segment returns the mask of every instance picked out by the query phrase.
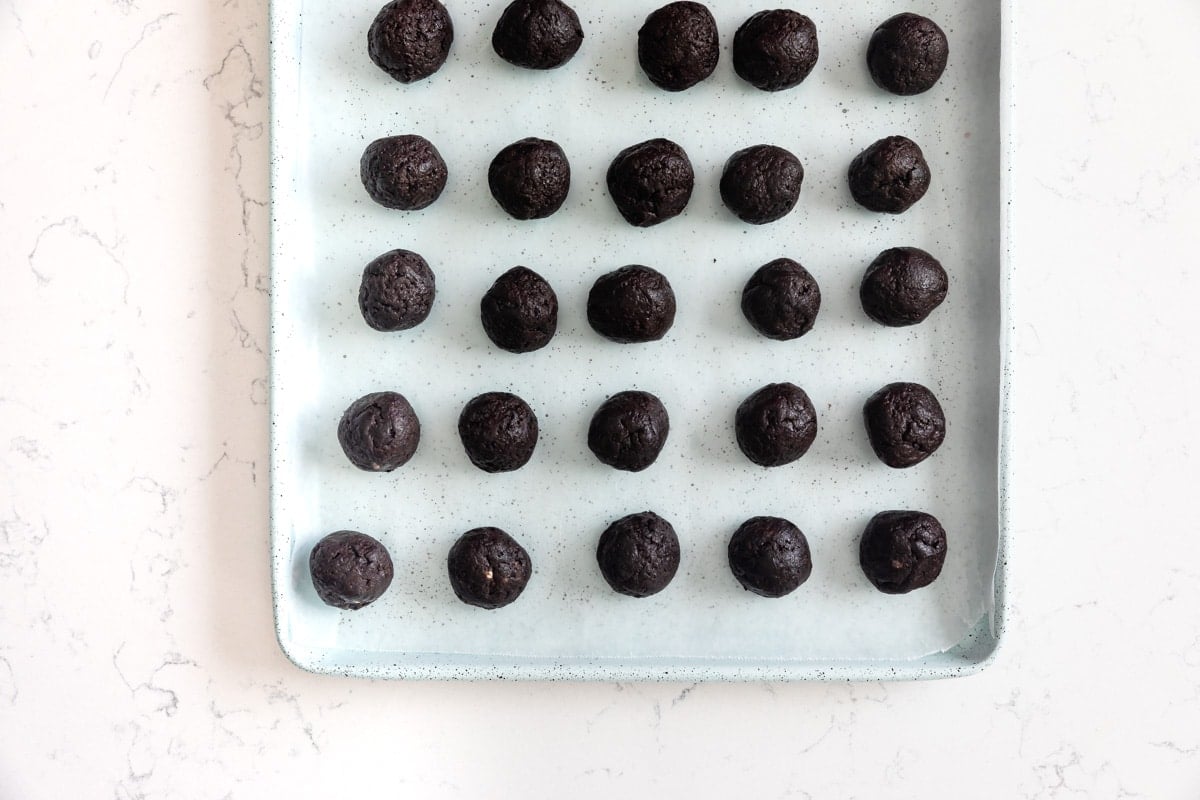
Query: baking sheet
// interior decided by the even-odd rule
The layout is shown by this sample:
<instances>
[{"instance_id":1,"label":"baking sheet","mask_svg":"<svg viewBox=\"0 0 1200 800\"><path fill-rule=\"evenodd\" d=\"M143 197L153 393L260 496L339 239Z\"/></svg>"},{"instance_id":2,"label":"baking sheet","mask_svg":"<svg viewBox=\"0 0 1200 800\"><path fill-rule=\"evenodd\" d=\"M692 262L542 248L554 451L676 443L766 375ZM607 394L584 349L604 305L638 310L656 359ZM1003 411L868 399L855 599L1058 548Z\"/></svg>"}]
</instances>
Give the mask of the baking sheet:
<instances>
[{"instance_id":1,"label":"baking sheet","mask_svg":"<svg viewBox=\"0 0 1200 800\"><path fill-rule=\"evenodd\" d=\"M997 569L1001 529L999 453L1002 383L1001 4L816 0L798 8L816 21L821 62L801 87L781 93L761 93L735 77L728 54L733 32L758 6L710 1L722 35L722 61L711 79L680 95L654 89L636 67L636 31L655 2L576 3L587 37L576 59L552 73L520 70L495 57L489 42L502 2L448 2L457 33L450 60L432 79L406 86L392 81L366 58L365 34L380 2L308 0L272 4L272 545L277 631L285 652L307 670L371 676L640 679L937 677L971 672L989 659L999 640ZM874 512L910 507L935 513L950 533L950 554L940 580L925 590L894 598L874 591L857 566L857 537ZM630 228L618 215L602 183L609 161L623 147L661 135L685 147L697 171L696 193L683 216L648 230ZM629 263L649 264L670 277L680 305L675 327L663 342L627 347L602 340L585 323L585 293L598 275ZM861 423L861 403L877 388L896 379L925 383L940 397L950 423L946 443L932 459L910 470L890 470L872 455ZM673 522L684 554L676 580L658 596L637 601L609 591L594 563L595 542L610 520L650 508ZM817 406L821 431L810 453L795 465L765 471L747 462L733 441L732 414L740 400L765 383L784 380L803 386ZM863 270L880 249L919 246L939 256L951 276L949 299L924 325L894 331L864 316L856 295ZM863 64L867 38L877 23L904 9L929 14L948 32L951 62L939 86L916 98L894 98L873 86ZM533 557L534 577L518 603L490 614L457 602L445 578L445 553L461 532L485 524L512 532ZM743 592L725 565L725 545L740 521L759 514L785 516L805 531L813 551L814 575L800 590L778 601ZM573 164L572 192L562 210L547 220L527 223L507 218L486 190L486 167L501 147L529 135L561 143ZM357 177L358 156L371 139L416 132L434 141L450 167L443 198L421 213L392 212L369 201ZM353 614L321 605L307 576L307 552L324 534L349 527L378 537L394 555L397 579L380 602ZM342 410L360 395L387 388L406 394L423 422L422 446L410 464L386 476L358 471L341 454L334 432ZM516 473L490 476L470 466L456 435L456 417L467 399L490 389L516 392L538 412L543 434L532 463ZM517 357L491 346L478 321L478 300L497 275L520 263L548 278L561 299L559 333L547 349ZM721 205L717 188L721 166L733 151L765 141L798 154L807 173L798 209L775 225L741 224ZM621 473L599 464L585 447L587 420L606 396L631 387L657 393L671 412L672 434L657 464L641 474ZM362 266L395 246L422 252L438 277L438 300L427 323L404 334L382 334L366 327L355 303ZM814 331L794 343L773 342L755 334L739 313L740 289L757 266L783 255L803 262L821 284L824 305ZM844 175L850 159L877 138L899 133L921 143L932 168L933 187L910 212L897 217L869 213L852 203Z\"/></svg>"}]
</instances>

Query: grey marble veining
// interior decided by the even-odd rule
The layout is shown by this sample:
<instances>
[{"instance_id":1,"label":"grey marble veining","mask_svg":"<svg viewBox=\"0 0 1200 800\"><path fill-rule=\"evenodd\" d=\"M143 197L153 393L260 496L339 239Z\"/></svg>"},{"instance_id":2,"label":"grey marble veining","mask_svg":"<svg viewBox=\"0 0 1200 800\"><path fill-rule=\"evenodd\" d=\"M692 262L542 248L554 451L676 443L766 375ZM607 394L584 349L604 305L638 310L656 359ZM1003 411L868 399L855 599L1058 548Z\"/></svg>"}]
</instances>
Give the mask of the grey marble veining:
<instances>
[{"instance_id":1,"label":"grey marble veining","mask_svg":"<svg viewBox=\"0 0 1200 800\"><path fill-rule=\"evenodd\" d=\"M1193 227L1200 210L1200 116L1179 94L1200 66L1194 42L1200 10L1192 0L1098 6L1093 14L1062 4L1020 4L1015 54L1018 163L1013 178L1017 370L1011 640L996 666L974 679L921 685L557 685L374 683L312 677L289 666L273 640L266 542L266 0L124 0L90 5L0 0L0 98L0 551L0 797L226 798L342 796L374 789L414 797L506 796L731 795L750 785L772 797L1154 798L1194 799L1200 792L1200 567L1192 499L1200 449L1193 307L1200 290ZM497 732L519 730L523 746Z\"/></svg>"}]
</instances>

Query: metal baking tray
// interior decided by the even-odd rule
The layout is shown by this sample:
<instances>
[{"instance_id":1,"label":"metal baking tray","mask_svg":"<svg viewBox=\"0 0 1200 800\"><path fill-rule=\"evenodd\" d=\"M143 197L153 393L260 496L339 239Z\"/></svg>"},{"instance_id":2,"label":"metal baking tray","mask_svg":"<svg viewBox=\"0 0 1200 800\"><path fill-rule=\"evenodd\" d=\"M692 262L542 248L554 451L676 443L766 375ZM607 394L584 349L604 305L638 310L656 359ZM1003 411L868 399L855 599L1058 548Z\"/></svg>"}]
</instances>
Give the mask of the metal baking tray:
<instances>
[{"instance_id":1,"label":"metal baking tray","mask_svg":"<svg viewBox=\"0 0 1200 800\"><path fill-rule=\"evenodd\" d=\"M288 0L271 5L272 360L271 365L271 551L277 637L289 659L314 672L389 678L692 680L916 679L968 675L991 661L1004 632L1005 451L1008 378L1006 206L1008 5L996 1L809 0L803 8L820 30L821 61L801 87L775 94L757 91L734 75L728 54L733 32L758 6L710 0L722 34L722 61L711 79L680 95L654 89L636 66L636 31L657 2L576 0L587 38L577 57L561 70L534 73L505 64L491 50L490 34L505 2L447 0L457 31L450 59L438 74L412 86L393 82L367 59L365 33L382 0ZM918 508L938 515L950 534L944 573L932 587L899 597L877 593L857 567L857 537L872 514L890 508ZM606 194L603 175L614 154L630 144L662 135L688 150L698 175L694 198L682 217L645 231L623 223ZM679 299L677 325L663 342L638 346L612 345L589 330L584 313L586 292L597 275L628 263L648 264L669 275ZM910 470L891 470L872 456L862 427L861 406L872 390L895 380L917 380L935 389L950 419L946 444L932 459ZM679 575L663 593L642 601L619 596L605 585L594 562L596 540L610 520L650 508L674 522L684 549ZM803 385L819 410L820 434L809 455L790 467L766 470L750 465L736 448L731 422L737 403L764 383L783 380ZM923 326L885 329L866 318L856 297L861 274L878 251L903 244L924 247L944 261L951 278L949 299ZM949 33L952 58L941 83L925 95L898 99L875 88L864 67L866 41L877 23L904 9L929 14ZM765 600L740 589L725 564L725 543L740 521L762 513L787 517L807 532L815 564L811 580L783 600ZM460 533L483 524L505 528L524 544L534 562L534 577L518 603L491 613L460 604L445 579L446 551ZM487 163L502 147L528 135L561 143L574 168L571 194L561 212L537 223L511 220L495 205L486 186ZM391 212L369 201L357 177L358 156L375 137L412 132L433 140L450 166L449 186L437 204L417 213ZM718 176L729 153L762 141L782 145L800 156L807 174L797 211L773 225L742 225L719 203ZM307 554L319 537L339 529L357 529L383 540L396 562L396 580L382 600L359 612L339 612L320 603L307 576ZM360 395L387 388L405 393L422 419L423 439L415 460L392 474L361 473L342 456L334 433L341 411ZM513 391L530 402L541 420L542 438L532 463L516 473L490 476L471 467L457 439L456 418L466 400L489 389ZM561 298L560 333L540 352L516 357L492 347L478 321L478 300L498 274L519 263L544 274ZM585 448L586 422L606 396L631 387L655 392L671 411L672 435L658 464L641 474L602 467ZM411 332L384 335L365 326L356 307L357 284L366 261L397 246L423 253L437 274L438 298L431 318ZM755 334L740 315L738 300L746 278L764 262L786 255L802 262L821 284L824 302L815 330L796 342L772 342ZM934 178L927 197L901 217L871 214L852 203L845 175L851 158L878 137L906 134L924 147Z\"/></svg>"}]
</instances>

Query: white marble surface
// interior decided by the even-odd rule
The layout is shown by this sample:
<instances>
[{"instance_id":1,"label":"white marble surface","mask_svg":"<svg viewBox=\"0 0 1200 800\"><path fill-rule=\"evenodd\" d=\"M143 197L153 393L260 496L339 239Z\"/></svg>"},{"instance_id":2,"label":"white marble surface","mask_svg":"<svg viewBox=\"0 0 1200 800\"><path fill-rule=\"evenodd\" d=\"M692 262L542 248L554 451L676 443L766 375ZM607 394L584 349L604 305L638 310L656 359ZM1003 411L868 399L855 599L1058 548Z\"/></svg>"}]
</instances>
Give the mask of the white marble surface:
<instances>
[{"instance_id":1,"label":"white marble surface","mask_svg":"<svg viewBox=\"0 0 1200 800\"><path fill-rule=\"evenodd\" d=\"M1015 316L1017 363L1011 638L998 663L977 678L917 685L628 685L390 684L319 678L295 670L278 651L272 633L266 545L266 0L114 0L87 4L0 0L0 264L0 798L243 798L347 796L369 788L405 797L726 796L753 787L761 797L1148 798L1200 797L1200 528L1194 515L1200 451L1196 322L1200 197L1200 120L1191 89L1200 66L1200 6L1195 1L1023 3L1018 14Z\"/></svg>"}]
</instances>

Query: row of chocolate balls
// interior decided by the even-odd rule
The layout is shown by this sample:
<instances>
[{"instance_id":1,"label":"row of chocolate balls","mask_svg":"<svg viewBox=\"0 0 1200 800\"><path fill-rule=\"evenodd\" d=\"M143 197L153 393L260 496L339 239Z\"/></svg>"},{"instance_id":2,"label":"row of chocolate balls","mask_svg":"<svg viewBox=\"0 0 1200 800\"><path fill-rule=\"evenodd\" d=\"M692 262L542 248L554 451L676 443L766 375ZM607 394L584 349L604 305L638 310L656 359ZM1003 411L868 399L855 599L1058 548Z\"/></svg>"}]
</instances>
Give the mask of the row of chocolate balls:
<instances>
[{"instance_id":1,"label":"row of chocolate balls","mask_svg":"<svg viewBox=\"0 0 1200 800\"><path fill-rule=\"evenodd\" d=\"M669 139L656 138L633 145L619 152L607 170L606 183L618 211L629 224L642 228L657 225L681 214L690 201L695 185L695 170L684 148ZM495 200L510 216L521 220L542 219L557 213L570 193L571 166L561 146L551 140L524 138L502 149L489 164L488 185ZM432 206L445 189L450 171L434 143L417 134L383 137L367 145L360 159L360 179L370 198L386 208L409 211ZM788 215L798 204L805 168L795 154L777 145L759 144L735 152L725 163L718 187L725 206L742 221L756 225L772 223ZM926 194L931 182L930 168L919 145L904 136L892 136L876 141L852 160L847 173L851 194L858 204L874 212L898 214L908 210Z\"/></svg>"},{"instance_id":2,"label":"row of chocolate balls","mask_svg":"<svg viewBox=\"0 0 1200 800\"><path fill-rule=\"evenodd\" d=\"M797 461L809 451L818 433L818 415L807 393L793 383L770 383L750 395L738 407L733 419L736 444L749 461L765 468L781 467ZM947 426L944 412L933 391L915 382L891 383L871 395L864 404L863 416L869 443L879 459L892 468L909 468L929 458L944 442ZM356 467L369 472L391 472L412 460L421 441L421 421L407 398L398 392L384 391L365 395L348 406L338 423L337 436L344 454ZM670 417L662 401L651 392L629 390L612 395L594 412L587 431L587 446L599 462L619 470L639 473L657 462L670 434ZM537 415L523 398L508 392L487 392L472 399L463 407L458 420L458 434L467 456L474 466L488 473L512 472L525 466L535 453L540 431Z\"/></svg>"},{"instance_id":3,"label":"row of chocolate balls","mask_svg":"<svg viewBox=\"0 0 1200 800\"><path fill-rule=\"evenodd\" d=\"M637 53L640 65L651 82L667 91L683 91L707 79L715 71L720 55L719 32L713 15L702 3L685 1L669 3L649 14L639 32ZM777 9L757 12L739 27L733 41L733 63L736 74L763 91L779 91L797 86L807 78L819 59L817 28L810 18L793 10ZM453 23L445 6L438 0L392 0L379 11L368 32L368 53L374 63L396 80L407 84L431 76L446 62L454 37ZM867 67L877 86L899 95L914 95L931 89L945 70L949 52L947 38L936 22L916 14L904 13L887 20L869 37ZM583 44L584 30L576 12L561 0L514 0L503 12L492 35L492 47L501 58L518 67L543 70L559 68L572 59Z\"/></svg>"},{"instance_id":4,"label":"row of chocolate balls","mask_svg":"<svg viewBox=\"0 0 1200 800\"><path fill-rule=\"evenodd\" d=\"M673 326L677 310L675 294L666 275L644 265L629 265L600 276L589 290L586 310L588 322L598 334L619 343L642 343L661 340ZM921 249L908 247L886 249L868 266L858 293L864 310L874 320L892 328L922 323L946 298L949 278L939 261ZM546 346L557 332L559 305L555 291L539 273L520 265L502 274L485 293L479 306L482 325L489 338L501 349L516 353L532 352ZM378 331L395 332L412 329L429 317L436 295L436 279L426 260L415 252L397 249L377 257L364 268L359 290L359 309L368 325ZM743 289L740 306L748 322L762 335L780 341L800 338L814 327L821 305L821 291L815 278L799 262L781 257L754 271Z\"/></svg>"},{"instance_id":5,"label":"row of chocolate balls","mask_svg":"<svg viewBox=\"0 0 1200 800\"><path fill-rule=\"evenodd\" d=\"M859 541L859 561L864 574L877 589L888 594L903 594L929 585L940 575L947 553L947 534L936 517L921 511L892 510L879 513L869 521ZM652 511L628 515L611 523L599 537L595 558L604 579L618 594L641 599L665 590L677 573L682 558L679 538L671 523ZM807 536L793 523L781 517L759 516L747 520L731 535L726 552L730 571L743 588L761 597L780 598L793 592L811 577L813 562ZM512 604L523 593L532 575L532 561L527 551L508 533L492 526L466 531L450 548L447 559L448 580L456 596L467 605L492 610ZM388 549L375 538L357 531L339 531L322 538L309 553L309 571L316 593L328 606L355 611L377 601L391 585L395 569Z\"/></svg>"}]
</instances>

